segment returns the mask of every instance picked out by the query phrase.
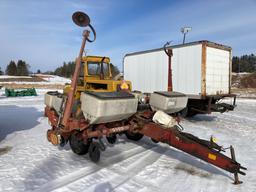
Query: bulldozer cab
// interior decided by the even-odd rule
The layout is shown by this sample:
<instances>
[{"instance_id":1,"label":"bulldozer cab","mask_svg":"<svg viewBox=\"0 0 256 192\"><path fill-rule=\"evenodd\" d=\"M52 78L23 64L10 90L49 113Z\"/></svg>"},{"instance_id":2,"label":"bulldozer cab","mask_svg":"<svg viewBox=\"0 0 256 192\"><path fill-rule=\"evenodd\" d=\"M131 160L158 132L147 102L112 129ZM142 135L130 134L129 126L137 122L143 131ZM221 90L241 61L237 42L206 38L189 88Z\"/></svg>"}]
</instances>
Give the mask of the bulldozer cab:
<instances>
[{"instance_id":1,"label":"bulldozer cab","mask_svg":"<svg viewBox=\"0 0 256 192\"><path fill-rule=\"evenodd\" d=\"M107 80L112 79L112 75L111 71L110 60L108 57L90 56L82 57L84 69L84 79L85 83L87 80Z\"/></svg>"}]
</instances>

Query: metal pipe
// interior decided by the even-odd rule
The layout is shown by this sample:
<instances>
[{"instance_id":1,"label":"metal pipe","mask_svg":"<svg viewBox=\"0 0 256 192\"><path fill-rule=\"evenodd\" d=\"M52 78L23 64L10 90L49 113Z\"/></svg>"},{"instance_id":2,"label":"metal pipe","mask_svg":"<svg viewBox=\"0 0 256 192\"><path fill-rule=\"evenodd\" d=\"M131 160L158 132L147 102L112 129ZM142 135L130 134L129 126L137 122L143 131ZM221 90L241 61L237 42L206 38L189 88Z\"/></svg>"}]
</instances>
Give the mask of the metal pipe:
<instances>
[{"instance_id":1,"label":"metal pipe","mask_svg":"<svg viewBox=\"0 0 256 192\"><path fill-rule=\"evenodd\" d=\"M186 33L183 33L183 44L185 44L185 41Z\"/></svg>"},{"instance_id":2,"label":"metal pipe","mask_svg":"<svg viewBox=\"0 0 256 192\"><path fill-rule=\"evenodd\" d=\"M168 91L173 91L172 76L172 61L171 63L172 56L173 54L172 49L168 49L167 53L168 51Z\"/></svg>"},{"instance_id":3,"label":"metal pipe","mask_svg":"<svg viewBox=\"0 0 256 192\"><path fill-rule=\"evenodd\" d=\"M118 133L126 131L130 129L130 126L129 125L125 125L127 126L116 127L108 129L107 128L102 130L90 131L87 132L87 137L89 138L98 137L96 138L101 137L105 135L107 136L114 133Z\"/></svg>"},{"instance_id":4,"label":"metal pipe","mask_svg":"<svg viewBox=\"0 0 256 192\"><path fill-rule=\"evenodd\" d=\"M79 78L80 68L80 67L84 50L86 44L86 40L88 39L90 33L88 30L84 30L83 33L83 38L82 43L79 54L78 58L76 60L75 72L74 73L72 79L71 87L69 93L68 91L68 95L66 103L63 117L62 121L62 125L65 127L67 126L69 118L70 118L72 107L74 100L74 95L76 91L78 76Z\"/></svg>"}]
</instances>

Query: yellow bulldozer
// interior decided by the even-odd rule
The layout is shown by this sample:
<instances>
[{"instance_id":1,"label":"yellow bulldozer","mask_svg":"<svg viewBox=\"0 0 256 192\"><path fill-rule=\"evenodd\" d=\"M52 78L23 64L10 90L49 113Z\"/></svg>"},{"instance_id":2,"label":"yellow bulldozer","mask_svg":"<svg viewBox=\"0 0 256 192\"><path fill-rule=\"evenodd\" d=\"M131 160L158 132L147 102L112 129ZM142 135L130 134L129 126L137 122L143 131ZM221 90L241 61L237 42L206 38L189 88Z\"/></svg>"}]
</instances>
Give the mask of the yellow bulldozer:
<instances>
[{"instance_id":1,"label":"yellow bulldozer","mask_svg":"<svg viewBox=\"0 0 256 192\"><path fill-rule=\"evenodd\" d=\"M118 80L118 78L114 77L113 78L112 72L113 66L111 62L109 57L93 56L85 56L83 57L82 58L82 68L83 68L80 73L76 90L75 97L77 99L81 98L80 97L81 92L85 91L102 92L113 92L123 90L130 90L131 92L132 86L130 81ZM66 94L70 91L71 85L66 85L64 89L64 94Z\"/></svg>"}]
</instances>

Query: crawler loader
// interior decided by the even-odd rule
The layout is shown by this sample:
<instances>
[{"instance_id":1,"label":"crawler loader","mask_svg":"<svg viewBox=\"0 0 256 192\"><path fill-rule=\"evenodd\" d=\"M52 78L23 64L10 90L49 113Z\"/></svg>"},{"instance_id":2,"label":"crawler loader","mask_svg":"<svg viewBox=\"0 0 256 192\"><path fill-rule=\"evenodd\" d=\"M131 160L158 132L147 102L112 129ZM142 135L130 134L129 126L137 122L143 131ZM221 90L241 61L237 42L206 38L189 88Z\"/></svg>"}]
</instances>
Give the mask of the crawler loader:
<instances>
[{"instance_id":1,"label":"crawler loader","mask_svg":"<svg viewBox=\"0 0 256 192\"><path fill-rule=\"evenodd\" d=\"M108 57L94 56L84 56L81 60L81 68L77 85L75 96L76 99L79 99L80 97L81 92L85 91L102 92L112 92L119 91L122 89L127 89L131 90L131 82L127 81L117 80L113 77L112 72L113 66L111 62L110 64L110 58ZM71 85L66 85L64 89L64 93L66 94L70 91Z\"/></svg>"},{"instance_id":2,"label":"crawler loader","mask_svg":"<svg viewBox=\"0 0 256 192\"><path fill-rule=\"evenodd\" d=\"M187 106L187 97L182 93L163 91L156 91L149 96L131 92L131 83L126 81L117 81L111 79L111 72L108 57L84 57L83 55L86 42L93 42L96 37L96 33L90 22L90 18L84 12L75 12L72 17L75 24L81 27L87 27L83 32L83 38L81 48L78 56L76 60L76 65L71 84L65 88L64 93L54 92L48 92L45 96L45 114L49 121L51 127L47 132L47 139L54 145L63 146L68 143L75 154L82 155L89 153L90 160L97 163L100 159L100 153L106 149L106 148L101 138L105 137L109 143L114 144L119 134L125 134L129 140L139 141L144 136L151 138L153 142L160 142L169 144L169 145L207 162L229 172L234 174L235 180L235 185L241 183L238 178L238 174L246 175L240 170L247 170L236 161L234 148L230 145L231 158L222 153L226 150L212 140L201 139L191 134L184 132L177 116L167 114L174 114ZM93 40L89 39L91 30L95 36ZM81 66L84 66L83 74L80 73ZM90 68L91 64L96 66Z\"/></svg>"}]
</instances>

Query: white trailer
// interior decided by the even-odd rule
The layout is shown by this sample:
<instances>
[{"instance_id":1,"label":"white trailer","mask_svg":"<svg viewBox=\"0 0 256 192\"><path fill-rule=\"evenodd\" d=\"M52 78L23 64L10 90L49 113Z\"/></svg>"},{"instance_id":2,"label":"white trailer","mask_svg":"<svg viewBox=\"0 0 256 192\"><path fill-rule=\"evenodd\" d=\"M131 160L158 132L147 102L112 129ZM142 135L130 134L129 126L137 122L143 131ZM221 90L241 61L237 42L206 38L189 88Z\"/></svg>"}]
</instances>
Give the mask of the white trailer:
<instances>
[{"instance_id":1,"label":"white trailer","mask_svg":"<svg viewBox=\"0 0 256 192\"><path fill-rule=\"evenodd\" d=\"M126 54L124 58L123 68L124 70L124 79L132 82L133 90L137 90L142 92L151 93L158 91L165 91L170 90L185 93L189 98L186 113L190 116L200 113L209 113L212 111L218 111L223 112L227 110L233 110L235 103L235 95L230 94L231 82L231 59L232 51L231 47L226 46L207 41L199 41L180 45L169 46L167 49L172 51L173 54L170 60L163 48L156 49ZM225 96L230 96L234 97L234 101L232 105L217 102Z\"/></svg>"}]
</instances>

